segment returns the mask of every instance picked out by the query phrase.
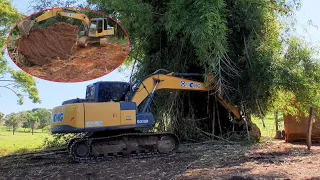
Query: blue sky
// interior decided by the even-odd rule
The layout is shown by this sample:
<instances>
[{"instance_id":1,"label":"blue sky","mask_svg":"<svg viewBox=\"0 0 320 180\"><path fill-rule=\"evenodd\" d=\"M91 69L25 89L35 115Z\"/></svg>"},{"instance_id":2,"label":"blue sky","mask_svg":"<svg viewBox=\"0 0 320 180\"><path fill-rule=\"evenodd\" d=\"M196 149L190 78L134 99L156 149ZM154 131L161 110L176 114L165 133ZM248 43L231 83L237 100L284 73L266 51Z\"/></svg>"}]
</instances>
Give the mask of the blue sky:
<instances>
[{"instance_id":1,"label":"blue sky","mask_svg":"<svg viewBox=\"0 0 320 180\"><path fill-rule=\"evenodd\" d=\"M117 68L111 73L101 78L90 81L83 82L79 83L59 83L47 81L36 78L38 88L40 97L43 103L39 104L34 104L25 96L25 102L22 106L17 104L17 98L12 92L2 89L1 88L0 101L0 112L7 114L12 112L16 112L24 110L27 110L38 107L45 108L52 108L61 104L64 100L76 98L85 98L85 90L87 85L97 81L128 81L130 69L123 73L120 73ZM297 13L297 21L298 19L297 30L298 34L315 45L319 43L320 37L320 21L319 14L320 0L303 0L303 5L301 9ZM29 14L28 10L29 0L12 0L13 4L19 11L24 13ZM19 69L11 60L6 54L5 57L8 61L10 66L18 71ZM313 24L319 26L319 29L311 27L308 23L309 20L311 20ZM304 28L308 28L308 32L305 31Z\"/></svg>"}]
</instances>

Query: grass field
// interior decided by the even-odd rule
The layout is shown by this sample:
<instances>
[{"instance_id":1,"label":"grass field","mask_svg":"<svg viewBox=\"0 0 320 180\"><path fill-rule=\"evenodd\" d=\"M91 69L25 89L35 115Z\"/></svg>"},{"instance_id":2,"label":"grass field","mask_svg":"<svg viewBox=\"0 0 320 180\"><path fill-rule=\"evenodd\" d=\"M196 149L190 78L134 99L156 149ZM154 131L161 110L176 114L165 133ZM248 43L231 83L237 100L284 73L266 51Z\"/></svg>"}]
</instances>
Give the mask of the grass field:
<instances>
[{"instance_id":1,"label":"grass field","mask_svg":"<svg viewBox=\"0 0 320 180\"><path fill-rule=\"evenodd\" d=\"M275 127L274 118L273 114L268 114L264 119L264 120L266 127L263 127L263 124L261 119L257 117L253 117L252 120L259 128L261 132L261 136L269 138L274 138L276 132ZM282 114L279 113L278 118L280 122L278 123L279 125L279 130L283 130L284 129L283 118Z\"/></svg>"},{"instance_id":2,"label":"grass field","mask_svg":"<svg viewBox=\"0 0 320 180\"><path fill-rule=\"evenodd\" d=\"M23 128L17 129L19 130L15 132L15 135L12 135L12 131L8 131L6 126L0 126L0 156L5 156L11 154L29 152L44 149L43 144L46 137L50 138L51 136L50 134L45 132L41 132L41 130L35 130L34 135L31 134L30 129L27 129L25 132Z\"/></svg>"}]
</instances>

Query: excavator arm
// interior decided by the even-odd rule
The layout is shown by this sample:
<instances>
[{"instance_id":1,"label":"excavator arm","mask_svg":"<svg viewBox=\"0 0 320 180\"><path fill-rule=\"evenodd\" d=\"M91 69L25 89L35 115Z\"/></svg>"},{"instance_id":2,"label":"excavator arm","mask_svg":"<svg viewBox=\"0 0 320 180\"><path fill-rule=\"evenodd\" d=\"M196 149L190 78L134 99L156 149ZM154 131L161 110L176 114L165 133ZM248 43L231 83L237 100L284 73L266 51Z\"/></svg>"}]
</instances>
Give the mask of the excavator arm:
<instances>
[{"instance_id":1,"label":"excavator arm","mask_svg":"<svg viewBox=\"0 0 320 180\"><path fill-rule=\"evenodd\" d=\"M86 30L87 32L90 25L90 21L88 17L85 14L77 12L62 8L54 8L45 12L45 13L33 20L27 19L29 20L25 20L18 24L18 28L20 32L24 35L29 35L29 33L34 23L43 21L50 18L57 16L69 17L70 18L81 20L85 25Z\"/></svg>"},{"instance_id":2,"label":"excavator arm","mask_svg":"<svg viewBox=\"0 0 320 180\"><path fill-rule=\"evenodd\" d=\"M167 74L155 74L145 79L139 86L132 97L131 101L136 103L138 107L146 98L148 98L143 108L142 113L145 113L151 102L156 90L166 89L175 90L201 91L204 92L214 90L213 88L208 87L202 82L195 81L179 77L180 76L200 76L195 74L190 74L171 73ZM223 106L234 114L237 119L240 119L241 116L239 110L233 106L225 99L221 96L217 95L219 101Z\"/></svg>"}]
</instances>

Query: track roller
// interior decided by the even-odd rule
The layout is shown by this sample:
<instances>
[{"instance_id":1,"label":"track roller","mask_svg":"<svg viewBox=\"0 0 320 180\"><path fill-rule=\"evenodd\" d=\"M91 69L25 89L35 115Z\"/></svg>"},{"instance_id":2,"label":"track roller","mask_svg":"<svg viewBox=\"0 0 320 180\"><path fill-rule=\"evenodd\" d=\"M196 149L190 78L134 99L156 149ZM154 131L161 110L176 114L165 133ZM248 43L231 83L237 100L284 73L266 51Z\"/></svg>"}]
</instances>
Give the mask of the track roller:
<instances>
[{"instance_id":1,"label":"track roller","mask_svg":"<svg viewBox=\"0 0 320 180\"><path fill-rule=\"evenodd\" d=\"M74 141L73 147L72 145L70 149L70 150L74 155L75 156L81 158L85 158L89 157L91 150L90 144L85 140L81 141Z\"/></svg>"}]
</instances>

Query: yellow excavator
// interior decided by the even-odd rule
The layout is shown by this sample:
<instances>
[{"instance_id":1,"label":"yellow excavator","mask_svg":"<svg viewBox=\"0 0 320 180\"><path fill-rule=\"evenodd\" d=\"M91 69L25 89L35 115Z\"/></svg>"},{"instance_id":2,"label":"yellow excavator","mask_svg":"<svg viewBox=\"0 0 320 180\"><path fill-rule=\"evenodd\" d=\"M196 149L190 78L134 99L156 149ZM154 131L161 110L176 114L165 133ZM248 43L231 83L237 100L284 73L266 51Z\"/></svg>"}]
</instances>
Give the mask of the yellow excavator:
<instances>
[{"instance_id":1,"label":"yellow excavator","mask_svg":"<svg viewBox=\"0 0 320 180\"><path fill-rule=\"evenodd\" d=\"M148 110L155 94L155 91L163 89L176 90L182 90L206 92L212 89L205 86L204 83L192 80L190 78L202 75L187 73L164 73L158 70L135 86L127 82L100 81L87 86L86 95L86 99L72 99L64 101L61 106L53 108L52 115L52 125L51 129L53 133L87 133L87 135L81 138L77 138L73 139L69 142L68 149L73 159L77 161L92 158L111 156L151 153L171 153L178 149L179 145L179 141L176 135L172 133L143 133L140 129L153 127L155 124L154 116ZM233 114L236 119L241 119L240 112L222 97L218 96L218 101Z\"/></svg>"},{"instance_id":2,"label":"yellow excavator","mask_svg":"<svg viewBox=\"0 0 320 180\"><path fill-rule=\"evenodd\" d=\"M107 36L114 35L114 28L109 26L108 23L108 19L106 18L95 18L89 19L85 14L77 12L77 11L69 9L63 8L54 8L49 10L48 10L44 13L38 17L32 20L30 19L25 20L21 22L17 26L22 35L29 35L29 33L34 24L56 16L67 17L75 19L81 20L83 25L84 25L84 31L81 31L80 34L81 36L78 42L79 47L85 47L89 44L94 43L100 43L100 46L105 46L107 43Z\"/></svg>"}]
</instances>

